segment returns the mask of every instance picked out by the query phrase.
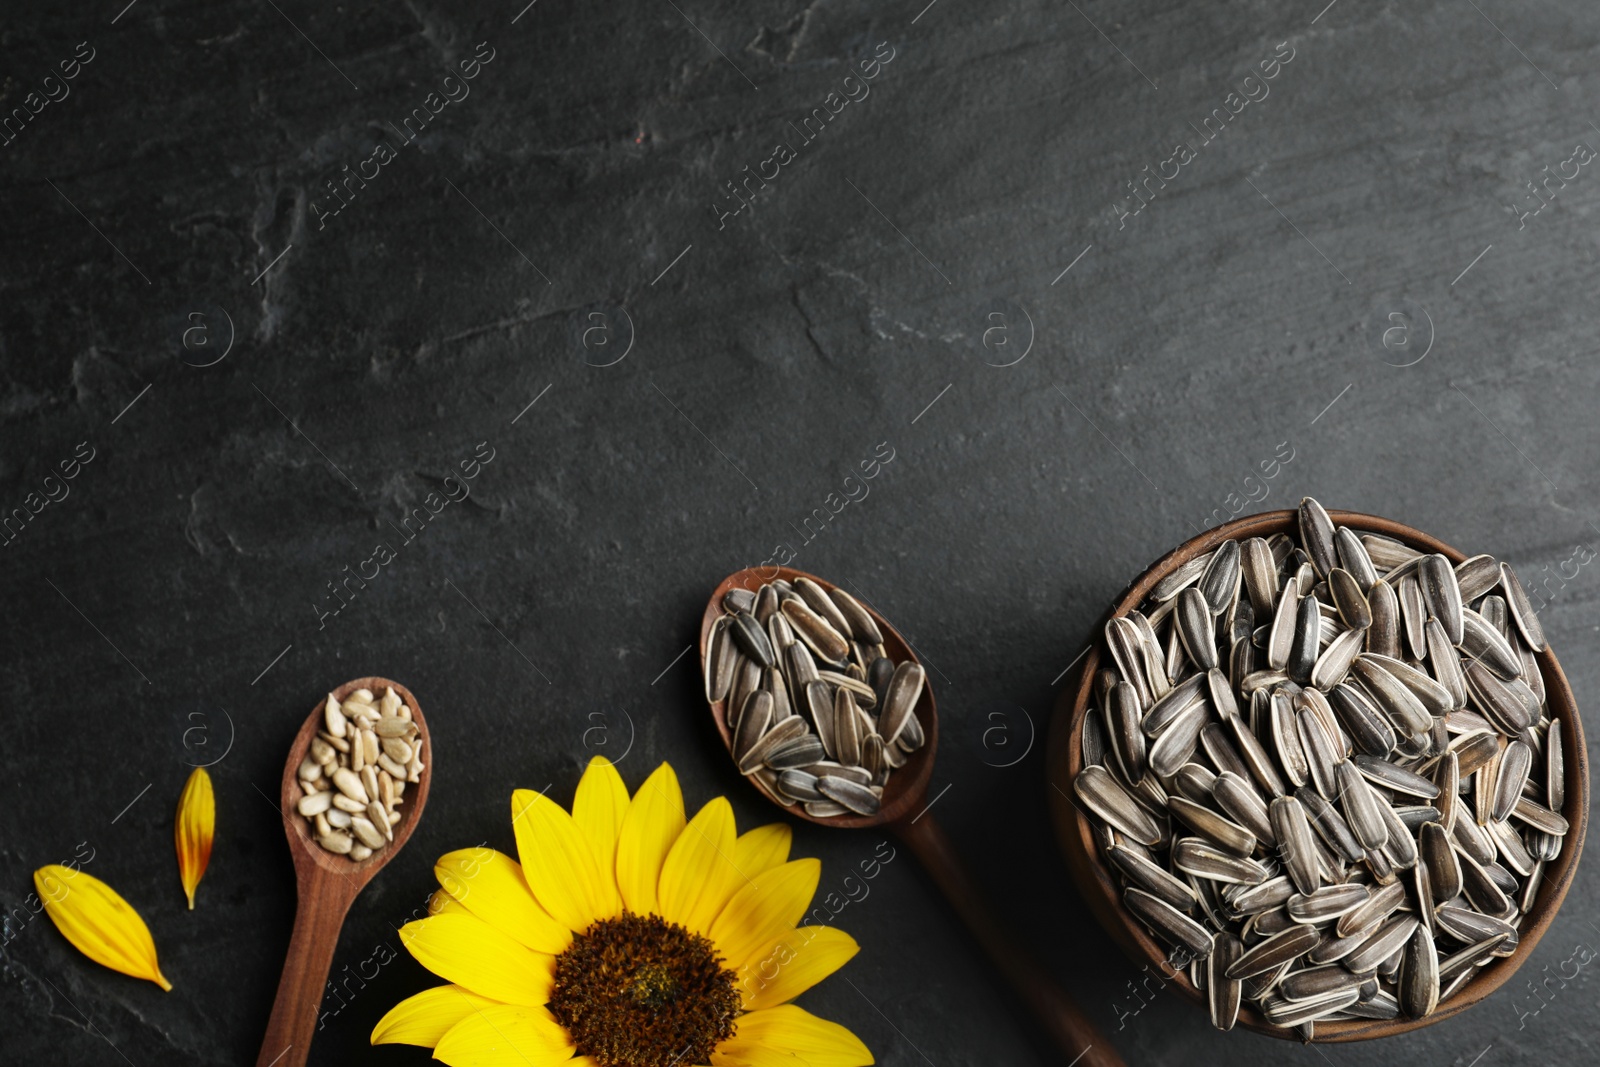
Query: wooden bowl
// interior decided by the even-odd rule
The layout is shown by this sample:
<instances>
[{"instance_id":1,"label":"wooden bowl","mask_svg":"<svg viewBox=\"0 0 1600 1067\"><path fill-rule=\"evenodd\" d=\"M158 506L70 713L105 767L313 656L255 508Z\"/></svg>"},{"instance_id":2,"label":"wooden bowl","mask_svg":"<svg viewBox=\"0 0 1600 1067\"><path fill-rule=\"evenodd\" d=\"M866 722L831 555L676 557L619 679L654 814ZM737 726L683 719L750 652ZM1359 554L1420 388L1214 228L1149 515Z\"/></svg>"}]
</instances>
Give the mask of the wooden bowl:
<instances>
[{"instance_id":1,"label":"wooden bowl","mask_svg":"<svg viewBox=\"0 0 1600 1067\"><path fill-rule=\"evenodd\" d=\"M1573 880L1584 842L1589 806L1587 757L1579 710L1564 673L1550 647L1536 656L1546 685L1549 714L1561 718L1566 769L1566 802L1562 813L1571 826L1560 857L1547 864L1533 910L1524 918L1516 951L1485 966L1447 1002L1423 1019L1357 1020L1316 1023L1314 1041L1343 1042L1393 1036L1447 1019L1469 1008L1502 986L1531 955L1553 920ZM1098 631L1076 679L1061 690L1048 738L1047 765L1054 788L1048 791L1056 832L1075 882L1097 919L1136 963L1149 964L1172 976L1167 984L1204 1009L1205 997L1188 979L1187 971L1167 966L1168 951L1122 903L1117 883L1100 857L1090 821L1071 799L1071 785L1082 765L1081 729L1091 698L1093 680L1103 658L1103 635ZM1189 540L1151 566L1123 593L1106 618L1122 615L1142 603L1154 584L1179 566L1230 539L1298 533L1297 512L1285 509L1234 520ZM1441 553L1456 564L1467 558L1463 553L1424 533L1391 520L1353 512L1330 511L1334 524L1394 538L1422 551ZM1243 1006L1237 1024L1264 1034L1298 1041L1297 1031L1270 1025L1257 1010Z\"/></svg>"},{"instance_id":2,"label":"wooden bowl","mask_svg":"<svg viewBox=\"0 0 1600 1067\"><path fill-rule=\"evenodd\" d=\"M852 813L818 818L807 813L802 805L790 806L767 790L754 776L748 780L787 814L823 826L838 828L864 828L896 823L924 806L938 740L938 718L931 684L925 684L913 711L925 735L925 744L907 757L905 765L889 774L878 814L869 817ZM806 577L830 592L836 586L824 579L789 567L746 568L728 576L715 588L704 611L700 630L699 649L702 672L713 622L722 614L721 601L728 591L740 588L754 593L763 584L779 579L791 582ZM907 660L920 662L909 644L876 609L859 597L855 597L878 625L888 656L897 663ZM728 724L726 699L710 705L710 710L725 747L732 753L733 733Z\"/></svg>"}]
</instances>

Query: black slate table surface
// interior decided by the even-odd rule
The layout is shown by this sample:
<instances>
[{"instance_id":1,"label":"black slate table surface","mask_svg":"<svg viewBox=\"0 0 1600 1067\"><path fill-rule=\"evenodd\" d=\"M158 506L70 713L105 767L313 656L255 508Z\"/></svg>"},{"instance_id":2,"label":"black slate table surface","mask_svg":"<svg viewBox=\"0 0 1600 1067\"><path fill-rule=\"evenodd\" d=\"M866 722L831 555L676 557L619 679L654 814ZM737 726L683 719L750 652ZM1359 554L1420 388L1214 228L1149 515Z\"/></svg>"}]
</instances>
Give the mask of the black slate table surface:
<instances>
[{"instance_id":1,"label":"black slate table surface","mask_svg":"<svg viewBox=\"0 0 1600 1067\"><path fill-rule=\"evenodd\" d=\"M1210 1030L1199 1013L1119 955L1070 887L1046 813L1042 738L1057 687L1123 584L1171 546L1231 514L1293 505L1301 497L1396 518L1519 567L1583 705L1600 688L1600 451L1594 323L1600 22L1579 2L1290 3L704 2L314 4L101 2L9 9L4 20L0 507L4 509L3 805L0 1060L11 1063L251 1064L274 991L294 908L291 868L273 800L289 738L322 692L359 674L401 678L424 702L437 745L434 800L410 845L359 898L345 926L311 1063L425 1063L427 1052L365 1044L385 1009L434 981L400 949L396 929L423 908L437 854L483 841L510 851L509 792L546 787L565 804L589 756L612 755L633 787L662 759L677 767L691 805L726 792L746 827L775 815L731 769L704 711L692 642L707 591L730 570L776 558L858 588L925 652L943 716L936 809L987 892L1131 1063L1531 1065L1589 1060L1597 1033L1592 944L1600 943L1600 893L1582 876L1523 975L1467 1015L1392 1042L1320 1048ZM795 853L818 856L861 955L802 1002L856 1030L884 1065L1058 1062L903 847L871 882L845 881L883 838L796 825ZM27 907L32 869L76 856L136 904L155 932L171 994L90 964ZM194 912L186 911L172 860L172 808L194 764L211 763L219 804L217 846ZM415 507L471 491L402 530ZM445 479L478 457L466 491Z\"/></svg>"}]
</instances>

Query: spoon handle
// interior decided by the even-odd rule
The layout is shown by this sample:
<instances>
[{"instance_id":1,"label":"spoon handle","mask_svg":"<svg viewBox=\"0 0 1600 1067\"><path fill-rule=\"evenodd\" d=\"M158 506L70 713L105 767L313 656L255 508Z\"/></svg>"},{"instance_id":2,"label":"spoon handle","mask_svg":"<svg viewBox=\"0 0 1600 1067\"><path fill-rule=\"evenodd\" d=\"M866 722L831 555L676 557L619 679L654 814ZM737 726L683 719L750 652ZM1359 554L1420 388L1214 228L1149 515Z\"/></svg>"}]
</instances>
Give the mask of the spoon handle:
<instances>
[{"instance_id":1,"label":"spoon handle","mask_svg":"<svg viewBox=\"0 0 1600 1067\"><path fill-rule=\"evenodd\" d=\"M982 899L974 881L936 820L926 810L914 820L890 823L891 828L908 845L979 942L1062 1051L1066 1061L1080 1067L1123 1067L1123 1062L1111 1044L1060 987L998 921Z\"/></svg>"},{"instance_id":2,"label":"spoon handle","mask_svg":"<svg viewBox=\"0 0 1600 1067\"><path fill-rule=\"evenodd\" d=\"M354 895L343 883L348 879L324 874L300 879L296 917L277 993L256 1067L302 1067L306 1061L328 975L338 942L339 932Z\"/></svg>"}]
</instances>

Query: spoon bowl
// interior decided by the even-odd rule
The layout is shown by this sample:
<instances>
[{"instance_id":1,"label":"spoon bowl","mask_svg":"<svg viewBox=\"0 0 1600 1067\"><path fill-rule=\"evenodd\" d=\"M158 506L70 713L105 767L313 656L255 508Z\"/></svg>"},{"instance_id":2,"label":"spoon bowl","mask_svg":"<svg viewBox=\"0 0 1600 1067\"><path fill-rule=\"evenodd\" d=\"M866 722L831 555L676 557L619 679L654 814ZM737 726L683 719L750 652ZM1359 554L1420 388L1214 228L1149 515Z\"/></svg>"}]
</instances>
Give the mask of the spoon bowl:
<instances>
[{"instance_id":1,"label":"spoon bowl","mask_svg":"<svg viewBox=\"0 0 1600 1067\"><path fill-rule=\"evenodd\" d=\"M801 805L790 806L767 790L756 778L749 779L768 798L794 816L817 824L838 828L857 829L893 824L923 809L938 741L938 720L931 683L924 685L914 711L925 736L924 744L908 756L905 764L888 776L878 814L868 816L849 812L841 815L820 817L808 814ZM836 586L820 578L795 569L751 567L728 576L714 591L702 618L699 645L702 665L705 661L713 624L724 613L721 606L724 595L730 590L743 589L753 593L775 577L792 582L797 578L807 578L831 592ZM890 659L897 663L905 660L920 661L900 633L863 601L863 606L881 630L884 648ZM728 699L710 705L712 717L725 745L732 754L733 732L728 720ZM779 572L768 579L761 576L775 569Z\"/></svg>"},{"instance_id":2,"label":"spoon bowl","mask_svg":"<svg viewBox=\"0 0 1600 1067\"><path fill-rule=\"evenodd\" d=\"M996 917L984 901L977 884L930 810L927 794L938 738L938 722L931 682L924 685L914 711L926 740L887 778L879 811L870 817L853 813L822 817L809 815L801 805L788 805L751 777L747 779L788 815L822 826L851 829L881 827L895 833L911 850L1063 1055L1063 1061L1083 1067L1123 1067L1114 1049L1076 1005ZM767 582L808 578L831 593L837 586L819 577L787 567L747 568L728 576L715 588L702 617L699 645L703 671L713 624L723 614L722 599L729 590L742 589L754 593ZM859 594L856 598L882 633L884 647L892 661L920 661L911 645ZM711 717L731 758L734 738L728 723L727 699L710 704Z\"/></svg>"},{"instance_id":3,"label":"spoon bowl","mask_svg":"<svg viewBox=\"0 0 1600 1067\"><path fill-rule=\"evenodd\" d=\"M356 896L408 841L425 808L433 773L433 753L429 732L420 706L410 691L398 682L376 676L354 679L331 691L340 702L360 688L380 693L390 686L410 710L427 757L418 783L410 784L398 809L401 815L392 841L360 862L322 848L312 836L309 822L296 811L301 794L296 774L323 722L325 699L318 701L291 744L281 783L280 810L296 874L298 904L296 917L277 994L258 1060L258 1067L298 1067L305 1062L343 920Z\"/></svg>"}]
</instances>

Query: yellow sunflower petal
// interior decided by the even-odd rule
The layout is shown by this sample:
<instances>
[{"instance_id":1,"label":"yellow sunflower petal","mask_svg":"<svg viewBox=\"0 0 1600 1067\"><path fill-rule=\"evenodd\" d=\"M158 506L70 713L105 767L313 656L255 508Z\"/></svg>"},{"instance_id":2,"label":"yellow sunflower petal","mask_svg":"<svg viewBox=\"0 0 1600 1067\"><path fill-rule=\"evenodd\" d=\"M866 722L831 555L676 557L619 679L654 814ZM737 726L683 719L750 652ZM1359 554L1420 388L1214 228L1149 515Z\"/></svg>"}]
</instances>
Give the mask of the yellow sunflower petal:
<instances>
[{"instance_id":1,"label":"yellow sunflower petal","mask_svg":"<svg viewBox=\"0 0 1600 1067\"><path fill-rule=\"evenodd\" d=\"M798 1058L792 1053L774 1048L749 1044L740 1045L735 1041L728 1041L710 1056L711 1067L810 1067L809 1061Z\"/></svg>"},{"instance_id":2,"label":"yellow sunflower petal","mask_svg":"<svg viewBox=\"0 0 1600 1067\"><path fill-rule=\"evenodd\" d=\"M464 909L529 948L539 952L554 954L561 952L571 943L571 931L553 919L540 907L526 883L520 865L504 854L485 846L449 852L436 862L435 873L445 892Z\"/></svg>"},{"instance_id":3,"label":"yellow sunflower petal","mask_svg":"<svg viewBox=\"0 0 1600 1067\"><path fill-rule=\"evenodd\" d=\"M735 847L734 862L738 869L752 878L787 861L792 841L792 830L787 824L776 823L758 827L738 836Z\"/></svg>"},{"instance_id":4,"label":"yellow sunflower petal","mask_svg":"<svg viewBox=\"0 0 1600 1067\"><path fill-rule=\"evenodd\" d=\"M428 912L429 916L448 913L467 915L473 914L459 901L446 890L442 888L437 890L429 897Z\"/></svg>"},{"instance_id":5,"label":"yellow sunflower petal","mask_svg":"<svg viewBox=\"0 0 1600 1067\"><path fill-rule=\"evenodd\" d=\"M540 1006L547 1001L553 982L553 956L529 950L474 916L446 913L408 923L399 930L402 943L421 964L436 975L487 998L510 1004Z\"/></svg>"},{"instance_id":6,"label":"yellow sunflower petal","mask_svg":"<svg viewBox=\"0 0 1600 1067\"><path fill-rule=\"evenodd\" d=\"M434 1058L453 1067L555 1067L570 1060L574 1049L564 1030L544 1008L515 1005L492 1005L471 1012L445 1033L435 1047Z\"/></svg>"},{"instance_id":7,"label":"yellow sunflower petal","mask_svg":"<svg viewBox=\"0 0 1600 1067\"><path fill-rule=\"evenodd\" d=\"M624 816L619 836L616 857L616 876L623 903L636 914L647 914L659 911L657 888L664 860L685 826L684 806L677 778L671 766L663 762L635 794Z\"/></svg>"},{"instance_id":8,"label":"yellow sunflower petal","mask_svg":"<svg viewBox=\"0 0 1600 1067\"><path fill-rule=\"evenodd\" d=\"M857 1037L843 1026L814 1016L793 1004L748 1013L739 1019L737 1033L719 1046L710 1058L714 1067L777 1067L799 1063L814 1067L865 1067L875 1062L871 1053Z\"/></svg>"},{"instance_id":9,"label":"yellow sunflower petal","mask_svg":"<svg viewBox=\"0 0 1600 1067\"><path fill-rule=\"evenodd\" d=\"M738 971L740 988L746 1010L756 1011L785 1004L835 972L858 952L859 946L848 934L834 928L808 925L797 929L775 940L767 949L758 951Z\"/></svg>"},{"instance_id":10,"label":"yellow sunflower petal","mask_svg":"<svg viewBox=\"0 0 1600 1067\"><path fill-rule=\"evenodd\" d=\"M525 880L543 909L571 931L582 931L599 919L612 917L622 910L614 875L600 870L593 847L568 812L547 797L530 790L516 790L512 797L513 825Z\"/></svg>"},{"instance_id":11,"label":"yellow sunflower petal","mask_svg":"<svg viewBox=\"0 0 1600 1067\"><path fill-rule=\"evenodd\" d=\"M34 871L34 885L47 914L66 939L90 959L116 971L155 982L165 990L173 988L160 971L153 939L144 921L128 903L108 885L86 873L60 865L48 865Z\"/></svg>"},{"instance_id":12,"label":"yellow sunflower petal","mask_svg":"<svg viewBox=\"0 0 1600 1067\"><path fill-rule=\"evenodd\" d=\"M728 961L746 961L755 951L771 946L775 940L793 928L805 914L820 879L821 862L814 858L802 858L753 876L752 880L739 888L712 924L708 933Z\"/></svg>"},{"instance_id":13,"label":"yellow sunflower petal","mask_svg":"<svg viewBox=\"0 0 1600 1067\"><path fill-rule=\"evenodd\" d=\"M180 796L175 825L175 842L181 882L187 897L189 910L193 910L196 889L207 868L212 849L215 824L215 811L213 790L209 773L202 767L195 767Z\"/></svg>"},{"instance_id":14,"label":"yellow sunflower petal","mask_svg":"<svg viewBox=\"0 0 1600 1067\"><path fill-rule=\"evenodd\" d=\"M615 767L603 756L595 755L591 760L577 787L572 808L573 820L589 839L595 850L600 872L614 878L616 846L623 820L630 803L627 789Z\"/></svg>"},{"instance_id":15,"label":"yellow sunflower petal","mask_svg":"<svg viewBox=\"0 0 1600 1067\"><path fill-rule=\"evenodd\" d=\"M428 989L398 1003L377 1023L370 1037L370 1044L401 1043L433 1048L448 1030L473 1011L493 1006L496 1002L451 984Z\"/></svg>"},{"instance_id":16,"label":"yellow sunflower petal","mask_svg":"<svg viewBox=\"0 0 1600 1067\"><path fill-rule=\"evenodd\" d=\"M716 797L707 803L686 826L666 856L658 886L660 915L694 932L705 933L737 889L747 882L733 863L736 828L732 808L726 798Z\"/></svg>"}]
</instances>

